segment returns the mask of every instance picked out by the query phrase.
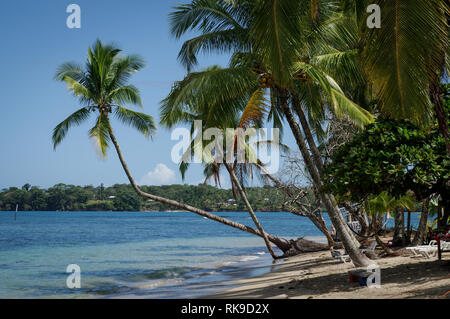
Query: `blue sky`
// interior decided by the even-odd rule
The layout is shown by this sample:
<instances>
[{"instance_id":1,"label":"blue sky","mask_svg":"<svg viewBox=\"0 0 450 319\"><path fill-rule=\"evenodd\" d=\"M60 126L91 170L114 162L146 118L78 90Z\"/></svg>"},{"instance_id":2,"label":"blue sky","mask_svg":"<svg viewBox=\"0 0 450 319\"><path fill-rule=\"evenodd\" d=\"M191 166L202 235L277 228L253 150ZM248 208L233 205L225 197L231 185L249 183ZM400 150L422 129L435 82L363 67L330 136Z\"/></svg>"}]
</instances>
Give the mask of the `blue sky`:
<instances>
[{"instance_id":1,"label":"blue sky","mask_svg":"<svg viewBox=\"0 0 450 319\"><path fill-rule=\"evenodd\" d=\"M142 0L119 1L115 0L42 0L36 1L16 0L3 3L0 13L0 36L2 43L0 54L1 67L0 138L1 155L0 160L0 187L21 186L26 183L43 187L48 187L60 182L79 185L109 185L128 182L115 153L111 149L106 160L100 158L87 135L92 123L73 128L67 137L55 152L52 147L51 132L56 125L77 109L76 99L69 95L64 85L53 80L54 73L59 64L69 61L84 63L88 47L98 38L105 42L113 42L129 54L140 54L147 61L147 67L132 78L131 82L140 89L146 112L159 120L158 111L159 103L170 91L172 83L183 78L186 72L176 59L183 41L170 37L168 15L172 7L181 1L163 0L154 1ZM170 131L158 127L158 135L152 140L147 140L132 129L113 121L118 139L130 168L137 181L143 180L153 184L170 183L182 183L177 167L171 160L171 148L176 142L170 141ZM74 2L81 7L82 29L69 29L66 25L66 7ZM186 176L186 183L196 184L202 180L202 168L195 164ZM227 63L227 56L206 56L200 58L201 66Z\"/></svg>"}]
</instances>

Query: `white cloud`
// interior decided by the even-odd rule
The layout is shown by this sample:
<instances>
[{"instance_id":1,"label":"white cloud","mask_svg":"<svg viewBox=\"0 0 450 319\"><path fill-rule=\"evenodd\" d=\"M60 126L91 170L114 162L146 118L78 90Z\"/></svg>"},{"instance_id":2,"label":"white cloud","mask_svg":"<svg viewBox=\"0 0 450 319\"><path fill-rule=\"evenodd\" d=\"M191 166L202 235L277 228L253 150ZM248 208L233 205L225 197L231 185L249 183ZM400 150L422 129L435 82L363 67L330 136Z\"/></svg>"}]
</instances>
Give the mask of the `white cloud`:
<instances>
[{"instance_id":1,"label":"white cloud","mask_svg":"<svg viewBox=\"0 0 450 319\"><path fill-rule=\"evenodd\" d=\"M154 185L158 186L163 185L167 185L172 183L176 180L176 176L175 172L162 163L159 163L153 171L148 172L145 176L142 177L140 181L140 185Z\"/></svg>"}]
</instances>

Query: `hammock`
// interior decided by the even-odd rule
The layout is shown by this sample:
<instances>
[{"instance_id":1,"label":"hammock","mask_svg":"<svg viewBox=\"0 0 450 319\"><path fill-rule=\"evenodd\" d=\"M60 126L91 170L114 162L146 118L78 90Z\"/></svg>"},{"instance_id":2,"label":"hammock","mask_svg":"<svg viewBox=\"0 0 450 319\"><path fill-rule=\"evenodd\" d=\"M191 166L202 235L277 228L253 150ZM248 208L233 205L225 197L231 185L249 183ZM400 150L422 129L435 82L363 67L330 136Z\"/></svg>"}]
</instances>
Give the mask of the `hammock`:
<instances>
[{"instance_id":1,"label":"hammock","mask_svg":"<svg viewBox=\"0 0 450 319\"><path fill-rule=\"evenodd\" d=\"M386 221L382 227L381 227L379 231L371 235L366 236L364 235L359 234L357 231L355 231L351 225L351 223L347 223L348 226L351 230L353 232L358 236L362 238L372 238L376 236L376 235L380 235L383 230L387 224L387 219ZM356 221L358 224L360 223Z\"/></svg>"}]
</instances>

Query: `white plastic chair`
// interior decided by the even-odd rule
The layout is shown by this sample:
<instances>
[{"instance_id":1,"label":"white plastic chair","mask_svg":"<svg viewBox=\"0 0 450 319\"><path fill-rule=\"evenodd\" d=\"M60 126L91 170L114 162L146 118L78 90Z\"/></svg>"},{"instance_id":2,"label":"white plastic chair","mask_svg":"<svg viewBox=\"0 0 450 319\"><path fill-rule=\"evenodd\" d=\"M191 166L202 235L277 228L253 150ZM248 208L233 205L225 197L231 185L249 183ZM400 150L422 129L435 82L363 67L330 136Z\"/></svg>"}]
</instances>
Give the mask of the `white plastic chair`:
<instances>
[{"instance_id":1,"label":"white plastic chair","mask_svg":"<svg viewBox=\"0 0 450 319\"><path fill-rule=\"evenodd\" d=\"M437 256L438 250L437 244L436 240L431 240L429 244L430 245L424 245L412 247L407 247L406 249L410 250L414 255L415 256L422 256L428 258L432 258ZM442 251L449 250L450 250L450 243L446 242L440 242L440 247Z\"/></svg>"},{"instance_id":2,"label":"white plastic chair","mask_svg":"<svg viewBox=\"0 0 450 319\"><path fill-rule=\"evenodd\" d=\"M331 254L334 259L338 259L344 263L348 262L347 261L347 259L349 263L351 260L350 256L349 255L345 255L340 252L341 251L331 250Z\"/></svg>"},{"instance_id":3,"label":"white plastic chair","mask_svg":"<svg viewBox=\"0 0 450 319\"><path fill-rule=\"evenodd\" d=\"M367 252L374 252L377 245L377 242L375 241L374 240L368 248L361 249L361 251L362 253Z\"/></svg>"}]
</instances>

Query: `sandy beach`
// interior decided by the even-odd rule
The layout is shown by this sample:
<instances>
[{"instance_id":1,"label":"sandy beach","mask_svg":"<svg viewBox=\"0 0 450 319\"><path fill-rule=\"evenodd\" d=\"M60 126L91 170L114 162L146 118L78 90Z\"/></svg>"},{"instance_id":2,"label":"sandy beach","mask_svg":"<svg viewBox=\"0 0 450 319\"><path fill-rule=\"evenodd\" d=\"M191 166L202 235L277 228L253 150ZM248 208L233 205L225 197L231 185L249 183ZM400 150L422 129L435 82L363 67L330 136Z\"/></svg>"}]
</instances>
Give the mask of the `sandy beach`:
<instances>
[{"instance_id":1,"label":"sandy beach","mask_svg":"<svg viewBox=\"0 0 450 319\"><path fill-rule=\"evenodd\" d=\"M207 297L208 298L222 299L235 298L262 299L272 298L281 299L407 299L411 298L442 299L450 299L450 253L443 254L442 260L421 258L413 258L409 256L403 256L380 258L375 261L381 269L381 288L375 288L362 287L357 283L350 283L348 271L356 268L350 263L344 263L332 258L330 252L325 251L305 254L289 258L274 265L271 272L262 276L247 279L239 280L236 287L222 293Z\"/></svg>"}]
</instances>

